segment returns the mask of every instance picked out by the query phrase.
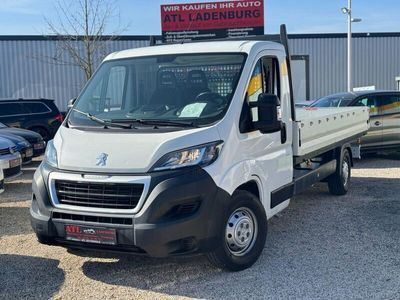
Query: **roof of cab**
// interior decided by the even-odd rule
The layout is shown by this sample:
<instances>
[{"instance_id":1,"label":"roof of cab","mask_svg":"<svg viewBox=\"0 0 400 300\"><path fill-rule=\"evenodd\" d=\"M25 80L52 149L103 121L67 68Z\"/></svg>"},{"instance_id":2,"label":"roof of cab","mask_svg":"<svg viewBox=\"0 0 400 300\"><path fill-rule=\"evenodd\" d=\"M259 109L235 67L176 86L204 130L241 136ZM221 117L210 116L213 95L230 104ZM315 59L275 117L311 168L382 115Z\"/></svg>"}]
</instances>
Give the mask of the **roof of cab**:
<instances>
[{"instance_id":1,"label":"roof of cab","mask_svg":"<svg viewBox=\"0 0 400 300\"><path fill-rule=\"evenodd\" d=\"M267 41L244 41L223 41L203 42L199 42L179 44L159 45L148 47L130 49L112 53L107 56L103 61L118 59L146 56L177 54L204 53L250 53L250 51L256 48L260 48L270 50L284 50L283 46L279 43Z\"/></svg>"}]
</instances>

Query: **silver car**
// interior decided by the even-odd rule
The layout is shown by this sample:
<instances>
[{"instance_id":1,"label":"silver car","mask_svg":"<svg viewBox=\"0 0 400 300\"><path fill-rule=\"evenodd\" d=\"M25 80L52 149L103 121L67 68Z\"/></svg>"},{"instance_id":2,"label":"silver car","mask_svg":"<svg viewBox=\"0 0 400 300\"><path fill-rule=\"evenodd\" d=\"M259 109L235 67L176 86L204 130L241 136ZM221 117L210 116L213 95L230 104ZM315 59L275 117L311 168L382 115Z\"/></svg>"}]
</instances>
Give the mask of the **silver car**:
<instances>
[{"instance_id":1,"label":"silver car","mask_svg":"<svg viewBox=\"0 0 400 300\"><path fill-rule=\"evenodd\" d=\"M22 174L21 169L22 160L19 152L17 152L17 148L15 144L9 140L4 138L0 138L0 168L3 172L5 180L14 178Z\"/></svg>"},{"instance_id":2,"label":"silver car","mask_svg":"<svg viewBox=\"0 0 400 300\"><path fill-rule=\"evenodd\" d=\"M400 149L400 91L362 91L364 92L341 93L328 96L322 98L313 103L310 107L333 107L356 106L368 106L370 109L370 120L371 126L368 134L361 139L361 152L375 152L387 149Z\"/></svg>"}]
</instances>

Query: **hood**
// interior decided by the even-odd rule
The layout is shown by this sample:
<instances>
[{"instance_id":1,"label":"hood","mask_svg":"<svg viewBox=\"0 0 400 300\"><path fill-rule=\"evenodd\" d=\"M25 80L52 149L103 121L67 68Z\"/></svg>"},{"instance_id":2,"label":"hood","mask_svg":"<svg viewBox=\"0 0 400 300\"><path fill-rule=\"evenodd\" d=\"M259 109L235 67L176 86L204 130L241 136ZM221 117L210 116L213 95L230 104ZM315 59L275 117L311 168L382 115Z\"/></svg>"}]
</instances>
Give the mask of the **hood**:
<instances>
[{"instance_id":1,"label":"hood","mask_svg":"<svg viewBox=\"0 0 400 300\"><path fill-rule=\"evenodd\" d=\"M57 152L58 165L59 169L75 171L119 173L145 173L164 155L173 151L211 142L220 140L218 132L215 127L200 128L170 132L155 132L125 131L121 132L111 131L84 131L61 126L53 142ZM107 155L107 166L97 166L98 158L103 153Z\"/></svg>"},{"instance_id":2,"label":"hood","mask_svg":"<svg viewBox=\"0 0 400 300\"><path fill-rule=\"evenodd\" d=\"M3 133L1 130L0 132L0 137L7 139L8 139L14 143L16 144L23 143L24 143L25 146L30 146L29 142L25 139L22 137L9 133Z\"/></svg>"},{"instance_id":3,"label":"hood","mask_svg":"<svg viewBox=\"0 0 400 300\"><path fill-rule=\"evenodd\" d=\"M4 138L0 136L0 149L8 149L8 148L16 146L11 140Z\"/></svg>"},{"instance_id":4,"label":"hood","mask_svg":"<svg viewBox=\"0 0 400 300\"><path fill-rule=\"evenodd\" d=\"M4 133L7 134L11 134L19 136L25 139L31 143L35 143L39 142L43 140L40 134L37 133L29 130L17 128L13 128L7 127L9 128L0 128L0 135Z\"/></svg>"}]
</instances>

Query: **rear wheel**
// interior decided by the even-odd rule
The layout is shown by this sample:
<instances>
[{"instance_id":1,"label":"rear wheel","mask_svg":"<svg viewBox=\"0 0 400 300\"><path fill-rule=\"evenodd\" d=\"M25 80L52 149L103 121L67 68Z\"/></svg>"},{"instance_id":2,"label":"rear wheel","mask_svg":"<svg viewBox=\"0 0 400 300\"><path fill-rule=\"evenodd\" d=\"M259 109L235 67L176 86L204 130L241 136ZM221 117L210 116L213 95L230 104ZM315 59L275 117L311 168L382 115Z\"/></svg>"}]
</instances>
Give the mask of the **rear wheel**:
<instances>
[{"instance_id":1,"label":"rear wheel","mask_svg":"<svg viewBox=\"0 0 400 300\"><path fill-rule=\"evenodd\" d=\"M338 167L335 173L331 175L328 179L329 192L334 195L343 195L347 194L349 187L351 175L351 160L349 151L346 149L343 150L341 159L338 162Z\"/></svg>"},{"instance_id":2,"label":"rear wheel","mask_svg":"<svg viewBox=\"0 0 400 300\"><path fill-rule=\"evenodd\" d=\"M224 218L223 226L219 231L218 244L216 249L207 255L211 263L220 268L230 271L240 271L250 267L255 263L261 254L265 244L267 232L267 221L265 211L258 198L252 194L246 191L238 191L233 194L231 204Z\"/></svg>"}]
</instances>

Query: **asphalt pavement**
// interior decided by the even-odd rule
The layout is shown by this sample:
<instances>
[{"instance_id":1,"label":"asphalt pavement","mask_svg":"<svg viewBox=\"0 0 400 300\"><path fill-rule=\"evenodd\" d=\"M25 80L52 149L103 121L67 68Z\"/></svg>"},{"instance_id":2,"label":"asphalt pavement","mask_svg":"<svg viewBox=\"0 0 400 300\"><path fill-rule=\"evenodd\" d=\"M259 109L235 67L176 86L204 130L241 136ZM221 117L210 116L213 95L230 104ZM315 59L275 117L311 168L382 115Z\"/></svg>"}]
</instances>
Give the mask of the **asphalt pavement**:
<instances>
[{"instance_id":1,"label":"asphalt pavement","mask_svg":"<svg viewBox=\"0 0 400 300\"><path fill-rule=\"evenodd\" d=\"M400 155L368 157L355 165L349 195L336 197L329 194L325 184L318 184L293 199L289 208L270 220L267 241L262 256L252 268L238 273L229 273L213 268L203 256L163 259L128 256L81 257L69 253L63 248L40 245L36 240L29 223L30 187L32 175L38 162L26 167L22 177L6 185L6 192L0 196L0 299L156 299L180 298L231 299L400 299Z\"/></svg>"}]
</instances>

